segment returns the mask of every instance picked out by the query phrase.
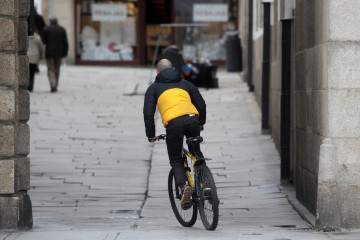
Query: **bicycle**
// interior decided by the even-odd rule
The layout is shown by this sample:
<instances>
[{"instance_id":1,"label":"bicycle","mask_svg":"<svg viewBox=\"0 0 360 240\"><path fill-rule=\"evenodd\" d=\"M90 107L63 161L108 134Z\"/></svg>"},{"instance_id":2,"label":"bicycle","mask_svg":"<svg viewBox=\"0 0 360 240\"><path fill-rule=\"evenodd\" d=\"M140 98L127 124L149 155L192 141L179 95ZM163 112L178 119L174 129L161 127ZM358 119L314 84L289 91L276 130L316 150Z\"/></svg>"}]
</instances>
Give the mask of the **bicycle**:
<instances>
[{"instance_id":1,"label":"bicycle","mask_svg":"<svg viewBox=\"0 0 360 240\"><path fill-rule=\"evenodd\" d=\"M176 218L183 227L192 227L195 223L197 219L197 211L199 211L202 222L204 226L207 230L215 230L218 224L219 216L219 202L215 182L212 174L210 170L206 165L205 160L211 160L207 158L200 159L197 153L191 154L188 150L183 147L182 152L182 156L184 160L184 166L189 185L193 187L194 190L192 196L192 205L188 210L183 210L180 203L181 197L181 189L177 186L172 169L170 170L168 178L168 190L171 206ZM203 137L199 136L198 137L188 138L185 142L194 149L199 144L203 141ZM187 157L191 159L193 172L193 179L190 173L191 169L187 161ZM158 137L164 141L167 135L163 134Z\"/></svg>"}]
</instances>

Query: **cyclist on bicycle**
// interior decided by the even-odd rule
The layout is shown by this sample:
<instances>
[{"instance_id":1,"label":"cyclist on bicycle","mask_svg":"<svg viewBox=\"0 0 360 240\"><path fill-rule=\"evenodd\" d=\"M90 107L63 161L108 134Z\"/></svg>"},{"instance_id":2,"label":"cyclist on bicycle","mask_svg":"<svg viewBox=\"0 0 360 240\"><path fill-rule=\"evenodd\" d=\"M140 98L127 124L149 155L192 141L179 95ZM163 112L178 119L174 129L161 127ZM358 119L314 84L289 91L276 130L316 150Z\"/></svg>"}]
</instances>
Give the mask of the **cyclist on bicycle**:
<instances>
[{"instance_id":1,"label":"cyclist on bicycle","mask_svg":"<svg viewBox=\"0 0 360 240\"><path fill-rule=\"evenodd\" d=\"M171 167L172 167L177 185L182 189L181 205L183 209L188 209L191 205L191 196L193 191L192 187L188 185L186 174L184 168L184 161L181 155L184 135L188 138L199 136L206 121L206 104L197 87L190 82L182 79L180 73L172 67L171 62L167 59L161 59L157 65L157 75L154 83L150 85L146 92L144 102L144 106L143 110L146 133L149 142L154 142L160 138L155 135L155 129L154 116L157 105L159 111L162 118L162 122L166 130L166 143ZM192 149L189 145L189 151L200 159L204 158L198 145L197 149Z\"/></svg>"}]
</instances>

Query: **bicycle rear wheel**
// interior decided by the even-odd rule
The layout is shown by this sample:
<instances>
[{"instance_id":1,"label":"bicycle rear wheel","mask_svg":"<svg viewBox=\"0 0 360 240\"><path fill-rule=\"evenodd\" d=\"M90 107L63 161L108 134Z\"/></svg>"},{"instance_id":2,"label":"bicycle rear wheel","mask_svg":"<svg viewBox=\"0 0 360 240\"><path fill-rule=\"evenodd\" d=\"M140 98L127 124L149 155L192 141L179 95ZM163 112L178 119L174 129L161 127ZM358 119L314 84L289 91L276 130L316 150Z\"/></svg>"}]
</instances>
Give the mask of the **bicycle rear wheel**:
<instances>
[{"instance_id":1,"label":"bicycle rear wheel","mask_svg":"<svg viewBox=\"0 0 360 240\"><path fill-rule=\"evenodd\" d=\"M180 199L181 201L181 192L180 188L176 185L174 175L172 170L170 170L168 178L168 189L169 197L172 209L175 215L175 216L181 225L185 227L190 227L194 225L196 221L197 217L197 206L194 202L190 209L184 210L181 207Z\"/></svg>"},{"instance_id":2,"label":"bicycle rear wheel","mask_svg":"<svg viewBox=\"0 0 360 240\"><path fill-rule=\"evenodd\" d=\"M205 165L198 166L196 177L196 185L195 183L196 190L196 194L198 198L198 207L201 219L205 228L208 230L215 230L218 224L219 216L219 202L217 194L216 186L211 172L209 168Z\"/></svg>"}]
</instances>

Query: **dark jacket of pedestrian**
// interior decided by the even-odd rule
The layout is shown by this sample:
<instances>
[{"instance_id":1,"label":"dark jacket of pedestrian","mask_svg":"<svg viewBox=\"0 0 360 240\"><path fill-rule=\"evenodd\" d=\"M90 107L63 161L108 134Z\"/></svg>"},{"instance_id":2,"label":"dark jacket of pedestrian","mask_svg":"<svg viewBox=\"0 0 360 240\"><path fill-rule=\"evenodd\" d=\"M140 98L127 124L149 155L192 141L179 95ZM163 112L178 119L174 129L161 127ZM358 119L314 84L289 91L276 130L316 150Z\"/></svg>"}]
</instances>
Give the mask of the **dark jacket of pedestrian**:
<instances>
[{"instance_id":1,"label":"dark jacket of pedestrian","mask_svg":"<svg viewBox=\"0 0 360 240\"><path fill-rule=\"evenodd\" d=\"M41 35L43 30L46 25L44 20L42 16L41 15L37 13L36 9L35 8L34 21L35 26L38 30L40 35Z\"/></svg>"},{"instance_id":2,"label":"dark jacket of pedestrian","mask_svg":"<svg viewBox=\"0 0 360 240\"><path fill-rule=\"evenodd\" d=\"M45 27L42 33L41 37L43 42L46 46L45 51L45 58L62 58L67 56L68 50L68 41L67 37L66 30L58 24L56 19L52 19L49 26Z\"/></svg>"}]
</instances>

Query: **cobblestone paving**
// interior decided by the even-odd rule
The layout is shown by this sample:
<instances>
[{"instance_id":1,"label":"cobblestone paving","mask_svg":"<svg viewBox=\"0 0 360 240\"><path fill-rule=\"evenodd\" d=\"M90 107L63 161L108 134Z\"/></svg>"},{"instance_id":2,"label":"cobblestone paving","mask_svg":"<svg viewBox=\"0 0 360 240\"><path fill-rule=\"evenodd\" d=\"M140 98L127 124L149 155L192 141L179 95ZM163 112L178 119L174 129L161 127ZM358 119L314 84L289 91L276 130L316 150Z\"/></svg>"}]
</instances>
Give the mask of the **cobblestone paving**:
<instances>
[{"instance_id":1,"label":"cobblestone paving","mask_svg":"<svg viewBox=\"0 0 360 240\"><path fill-rule=\"evenodd\" d=\"M51 94L46 75L46 68L42 64L40 75L36 75L35 88L31 96L31 118L29 122L31 129L31 188L29 192L33 205L34 229L30 231L0 231L0 240L57 239L111 240L126 239L248 239L264 240L307 239L360 239L357 232L333 233L317 233L293 210L284 193L279 191L280 160L271 138L260 133L260 112L254 97L237 74L218 71L220 89L200 89L207 103L208 115L202 147L204 155L214 160L208 162L216 180L220 202L220 221L216 232L205 231L199 219L193 228L182 228L172 213L167 193L167 176L169 168L165 142L150 144L145 139L142 113L143 95L149 80L150 70L146 68L92 67L66 67L66 79L61 79L58 93ZM165 132L158 117L157 122L157 134Z\"/></svg>"},{"instance_id":2,"label":"cobblestone paving","mask_svg":"<svg viewBox=\"0 0 360 240\"><path fill-rule=\"evenodd\" d=\"M33 205L35 229L61 228L70 229L105 228L128 229L134 226L139 219L139 214L145 198L152 146L147 142L144 136L142 113L143 96L124 96L127 87L133 86L132 80L144 79L148 80L149 70L133 68L125 69L112 68L68 67L66 77L60 83L59 92L55 94L49 93L49 88L45 75L45 69L41 68L41 76L36 76L35 89L31 96L31 118L29 122L31 129L31 188L30 195Z\"/></svg>"}]
</instances>

